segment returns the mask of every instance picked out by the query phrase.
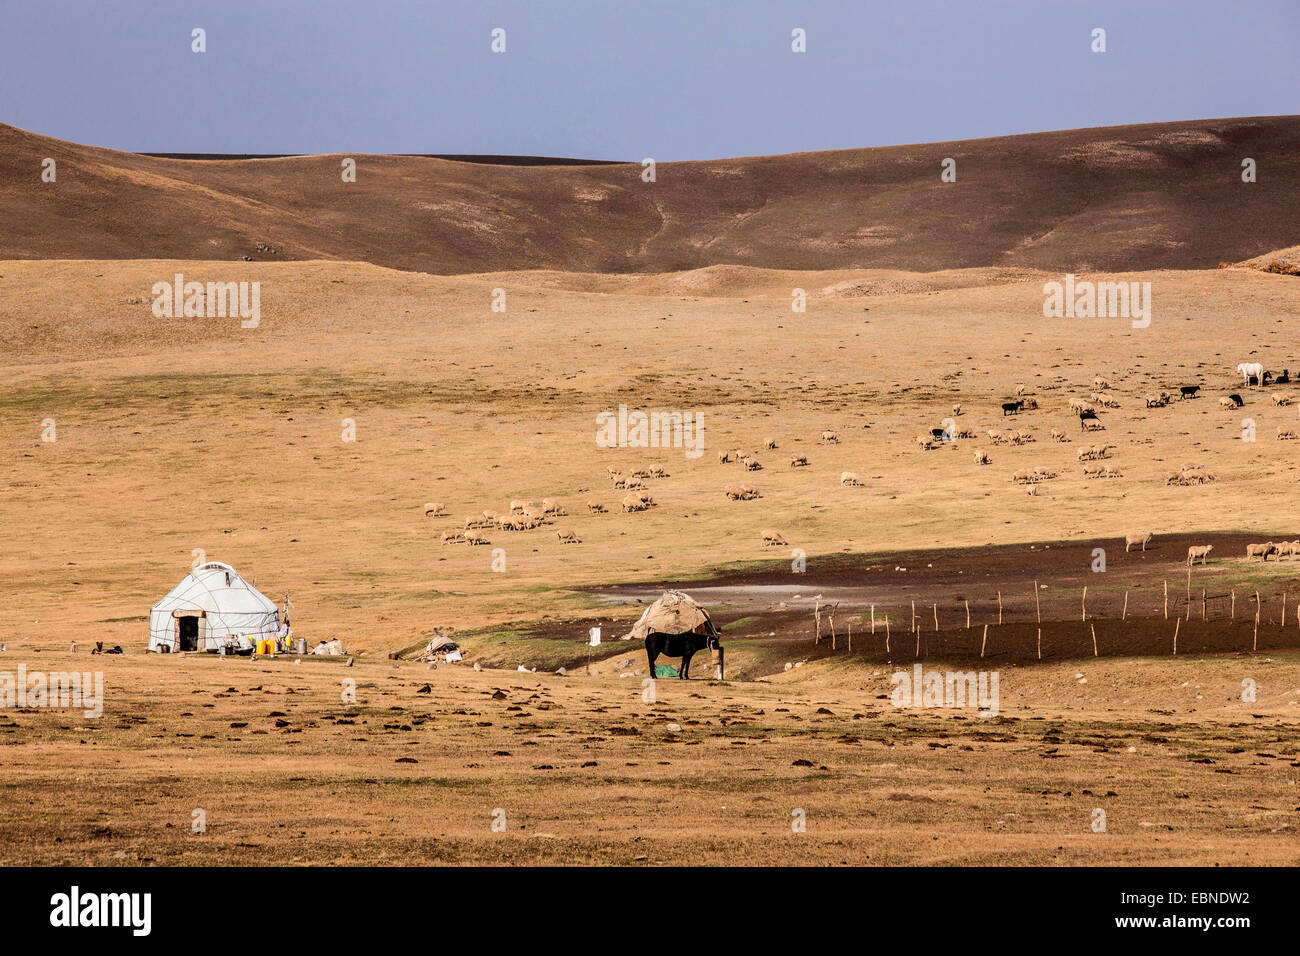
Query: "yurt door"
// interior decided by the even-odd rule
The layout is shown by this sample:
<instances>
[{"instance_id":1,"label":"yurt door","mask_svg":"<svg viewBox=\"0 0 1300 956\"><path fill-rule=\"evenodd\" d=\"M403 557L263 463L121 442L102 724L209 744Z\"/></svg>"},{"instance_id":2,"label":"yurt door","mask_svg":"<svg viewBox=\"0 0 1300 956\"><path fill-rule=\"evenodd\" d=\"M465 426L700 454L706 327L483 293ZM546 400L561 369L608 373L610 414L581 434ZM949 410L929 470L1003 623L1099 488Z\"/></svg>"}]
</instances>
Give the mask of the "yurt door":
<instances>
[{"instance_id":1,"label":"yurt door","mask_svg":"<svg viewBox=\"0 0 1300 956\"><path fill-rule=\"evenodd\" d=\"M179 640L179 651L194 651L198 649L198 637L199 617L187 616L178 618Z\"/></svg>"}]
</instances>

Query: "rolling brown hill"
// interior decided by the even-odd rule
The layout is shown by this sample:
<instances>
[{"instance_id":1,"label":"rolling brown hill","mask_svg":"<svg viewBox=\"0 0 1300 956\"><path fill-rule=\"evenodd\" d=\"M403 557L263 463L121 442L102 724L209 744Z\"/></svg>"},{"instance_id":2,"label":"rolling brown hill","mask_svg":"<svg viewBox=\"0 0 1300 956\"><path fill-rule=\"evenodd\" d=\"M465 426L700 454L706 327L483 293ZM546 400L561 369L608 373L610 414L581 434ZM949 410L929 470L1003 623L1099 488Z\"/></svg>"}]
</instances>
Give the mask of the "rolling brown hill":
<instances>
[{"instance_id":1,"label":"rolling brown hill","mask_svg":"<svg viewBox=\"0 0 1300 956\"><path fill-rule=\"evenodd\" d=\"M1295 244L1300 205L1300 116L1211 120L1056 132L969 141L658 165L656 183L643 183L640 164L548 166L497 165L412 156L359 156L357 182L342 183L339 155L217 160L161 158L75 145L0 125L0 258L341 259L445 275L539 268L601 273L670 272L725 264L790 269L904 268L918 270L990 266L1052 269L1206 268ZM957 160L957 183L940 183L940 162L947 156ZM58 161L57 183L41 182L41 161L48 156ZM1242 158L1257 160L1258 183L1241 183ZM275 248L273 255L257 252L259 242Z\"/></svg>"}]
</instances>

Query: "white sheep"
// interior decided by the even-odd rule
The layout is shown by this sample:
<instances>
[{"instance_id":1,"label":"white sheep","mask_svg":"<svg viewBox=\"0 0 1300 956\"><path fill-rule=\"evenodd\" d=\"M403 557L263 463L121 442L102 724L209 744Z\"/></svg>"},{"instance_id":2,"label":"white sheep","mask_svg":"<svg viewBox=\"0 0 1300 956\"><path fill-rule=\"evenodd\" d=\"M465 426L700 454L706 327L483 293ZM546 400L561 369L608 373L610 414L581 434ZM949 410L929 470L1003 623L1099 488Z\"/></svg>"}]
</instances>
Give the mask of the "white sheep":
<instances>
[{"instance_id":1,"label":"white sheep","mask_svg":"<svg viewBox=\"0 0 1300 956\"><path fill-rule=\"evenodd\" d=\"M1125 540L1125 546L1126 553L1130 551L1131 547L1135 545L1140 545L1142 551L1146 551L1146 546L1153 538L1153 533L1149 531L1137 532L1127 534Z\"/></svg>"}]
</instances>

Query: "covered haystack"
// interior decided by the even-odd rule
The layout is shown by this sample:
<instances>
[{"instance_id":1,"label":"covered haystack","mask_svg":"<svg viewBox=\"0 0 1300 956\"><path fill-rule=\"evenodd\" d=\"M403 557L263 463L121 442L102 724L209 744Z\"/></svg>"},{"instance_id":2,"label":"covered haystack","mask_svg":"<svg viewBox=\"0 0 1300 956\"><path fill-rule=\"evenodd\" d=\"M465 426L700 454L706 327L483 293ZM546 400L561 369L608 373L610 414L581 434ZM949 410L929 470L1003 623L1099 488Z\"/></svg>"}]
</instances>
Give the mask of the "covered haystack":
<instances>
[{"instance_id":1,"label":"covered haystack","mask_svg":"<svg viewBox=\"0 0 1300 956\"><path fill-rule=\"evenodd\" d=\"M716 638L719 634L706 610L693 598L682 592L669 590L646 609L623 640L643 641L652 633L675 635L691 633Z\"/></svg>"}]
</instances>

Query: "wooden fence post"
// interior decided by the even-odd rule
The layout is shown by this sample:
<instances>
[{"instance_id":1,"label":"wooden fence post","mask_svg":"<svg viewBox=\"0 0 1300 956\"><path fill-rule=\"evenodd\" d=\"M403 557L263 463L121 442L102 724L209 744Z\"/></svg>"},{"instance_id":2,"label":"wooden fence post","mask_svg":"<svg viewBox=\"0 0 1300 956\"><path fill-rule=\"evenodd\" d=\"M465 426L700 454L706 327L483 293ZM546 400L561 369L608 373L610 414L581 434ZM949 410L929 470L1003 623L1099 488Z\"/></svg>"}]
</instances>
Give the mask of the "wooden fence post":
<instances>
[{"instance_id":1,"label":"wooden fence post","mask_svg":"<svg viewBox=\"0 0 1300 956\"><path fill-rule=\"evenodd\" d=\"M988 625L985 623L983 631L983 636L981 644L981 648L980 657L983 658L985 654L985 648L987 639Z\"/></svg>"},{"instance_id":2,"label":"wooden fence post","mask_svg":"<svg viewBox=\"0 0 1300 956\"><path fill-rule=\"evenodd\" d=\"M1036 578L1034 583L1035 593L1036 610L1037 618L1037 622L1041 625L1041 614L1040 591L1039 585Z\"/></svg>"},{"instance_id":3,"label":"wooden fence post","mask_svg":"<svg viewBox=\"0 0 1300 956\"><path fill-rule=\"evenodd\" d=\"M1001 626L1003 622L1003 613L1002 598L1000 590L997 592L999 613L998 618L998 624Z\"/></svg>"},{"instance_id":4,"label":"wooden fence post","mask_svg":"<svg viewBox=\"0 0 1300 956\"><path fill-rule=\"evenodd\" d=\"M1042 660L1041 649L1041 638L1042 632L1040 626L1037 630L1037 656L1038 660Z\"/></svg>"},{"instance_id":5,"label":"wooden fence post","mask_svg":"<svg viewBox=\"0 0 1300 956\"><path fill-rule=\"evenodd\" d=\"M1177 641L1181 619L1176 619L1176 626L1173 639L1173 655L1176 656L1177 652Z\"/></svg>"},{"instance_id":6,"label":"wooden fence post","mask_svg":"<svg viewBox=\"0 0 1300 956\"><path fill-rule=\"evenodd\" d=\"M1164 618L1168 620L1168 584L1167 579L1164 582Z\"/></svg>"},{"instance_id":7,"label":"wooden fence post","mask_svg":"<svg viewBox=\"0 0 1300 956\"><path fill-rule=\"evenodd\" d=\"M1126 615L1128 599L1128 592L1127 588L1124 595L1124 599L1121 619L1126 621Z\"/></svg>"},{"instance_id":8,"label":"wooden fence post","mask_svg":"<svg viewBox=\"0 0 1300 956\"><path fill-rule=\"evenodd\" d=\"M1082 593L1081 606L1081 621L1086 621L1086 604L1087 586L1084 586Z\"/></svg>"}]
</instances>

